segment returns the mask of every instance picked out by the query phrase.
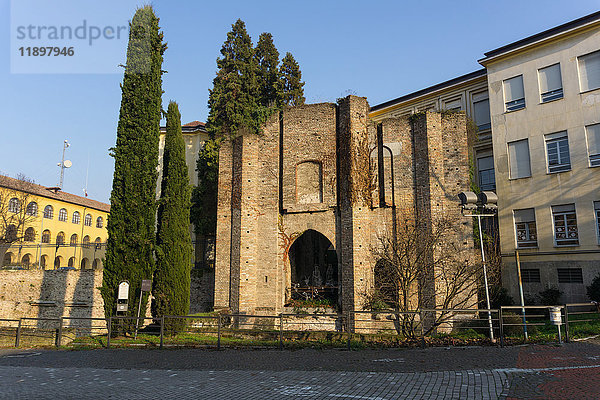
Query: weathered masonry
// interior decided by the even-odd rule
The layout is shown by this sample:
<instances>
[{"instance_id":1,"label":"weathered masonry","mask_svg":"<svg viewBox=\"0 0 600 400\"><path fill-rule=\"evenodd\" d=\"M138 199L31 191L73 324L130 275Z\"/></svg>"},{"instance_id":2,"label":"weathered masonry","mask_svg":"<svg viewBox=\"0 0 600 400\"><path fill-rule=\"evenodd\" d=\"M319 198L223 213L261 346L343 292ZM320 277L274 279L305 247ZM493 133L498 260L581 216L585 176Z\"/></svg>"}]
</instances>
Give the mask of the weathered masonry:
<instances>
[{"instance_id":1,"label":"weathered masonry","mask_svg":"<svg viewBox=\"0 0 600 400\"><path fill-rule=\"evenodd\" d=\"M389 118L376 123L368 119L369 106L365 98L350 96L337 102L307 105L290 108L270 118L261 135L241 134L223 143L220 152L214 307L242 313L279 313L293 296L316 292L338 304L343 311L362 309L364 294L373 283L375 262L371 253L379 235L392 232L399 214L428 219L443 214L461 220L456 195L468 188L468 156L466 116L462 113L443 113L428 112L410 117ZM458 238L467 251L473 247L470 224L465 222Z\"/></svg>"}]
</instances>

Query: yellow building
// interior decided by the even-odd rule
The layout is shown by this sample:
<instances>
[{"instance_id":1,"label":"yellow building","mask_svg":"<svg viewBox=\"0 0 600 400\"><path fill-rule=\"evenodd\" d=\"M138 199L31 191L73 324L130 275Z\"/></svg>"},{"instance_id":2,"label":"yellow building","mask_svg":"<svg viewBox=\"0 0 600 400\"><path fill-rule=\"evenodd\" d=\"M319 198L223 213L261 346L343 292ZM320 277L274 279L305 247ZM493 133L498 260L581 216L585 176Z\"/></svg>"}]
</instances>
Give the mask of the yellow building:
<instances>
[{"instance_id":1,"label":"yellow building","mask_svg":"<svg viewBox=\"0 0 600 400\"><path fill-rule=\"evenodd\" d=\"M110 205L83 197L63 192L58 188L46 187L21 180L0 175L0 253L2 257L2 268L30 268L53 269L68 267L78 269L93 269L102 268L105 253L107 236L106 224L110 209Z\"/></svg>"}]
</instances>

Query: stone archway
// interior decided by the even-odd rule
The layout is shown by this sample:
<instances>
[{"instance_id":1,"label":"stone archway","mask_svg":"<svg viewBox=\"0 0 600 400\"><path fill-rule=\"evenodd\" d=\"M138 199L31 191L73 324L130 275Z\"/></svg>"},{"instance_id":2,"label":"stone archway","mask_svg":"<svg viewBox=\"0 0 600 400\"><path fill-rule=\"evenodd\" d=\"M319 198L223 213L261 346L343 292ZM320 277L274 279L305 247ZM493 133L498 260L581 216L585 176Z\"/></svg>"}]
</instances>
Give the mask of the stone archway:
<instances>
[{"instance_id":1,"label":"stone archway","mask_svg":"<svg viewBox=\"0 0 600 400\"><path fill-rule=\"evenodd\" d=\"M299 236L290 247L288 255L289 259L291 283L290 300L328 300L331 306L336 306L338 299L339 284L338 279L338 257L334 246L328 238L315 230L309 229Z\"/></svg>"}]
</instances>

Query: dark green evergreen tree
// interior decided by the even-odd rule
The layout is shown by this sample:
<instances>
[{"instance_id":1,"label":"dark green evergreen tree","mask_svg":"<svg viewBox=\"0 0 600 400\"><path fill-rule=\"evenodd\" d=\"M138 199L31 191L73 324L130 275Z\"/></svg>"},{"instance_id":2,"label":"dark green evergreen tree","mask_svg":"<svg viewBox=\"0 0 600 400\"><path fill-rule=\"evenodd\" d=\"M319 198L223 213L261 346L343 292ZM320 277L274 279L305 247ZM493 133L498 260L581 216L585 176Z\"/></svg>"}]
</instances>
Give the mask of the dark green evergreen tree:
<instances>
[{"instance_id":1,"label":"dark green evergreen tree","mask_svg":"<svg viewBox=\"0 0 600 400\"><path fill-rule=\"evenodd\" d=\"M301 72L298 64L291 53L288 51L282 61L280 69L281 78L280 79L280 89L278 90L281 94L281 104L288 106L304 105L305 100L303 87L305 83L301 79Z\"/></svg>"},{"instance_id":2,"label":"dark green evergreen tree","mask_svg":"<svg viewBox=\"0 0 600 400\"><path fill-rule=\"evenodd\" d=\"M212 135L235 135L244 128L253 133L258 133L262 124L268 115L268 110L260 105L258 92L257 77L257 64L251 39L246 30L244 22L239 19L232 26L232 30L227 34L227 38L222 47L221 52L222 57L217 59L218 72L213 81L213 89L209 91L209 113L207 121L207 128Z\"/></svg>"},{"instance_id":3,"label":"dark green evergreen tree","mask_svg":"<svg viewBox=\"0 0 600 400\"><path fill-rule=\"evenodd\" d=\"M280 76L279 67L279 53L274 45L271 33L261 33L255 49L255 56L257 64L257 76L259 101L262 106L267 107L276 107L278 101L281 97L278 93Z\"/></svg>"},{"instance_id":4,"label":"dark green evergreen tree","mask_svg":"<svg viewBox=\"0 0 600 400\"><path fill-rule=\"evenodd\" d=\"M190 200L191 194L185 155L185 143L182 135L180 114L176 102L169 102L166 120L166 133L163 157L163 171L157 221L156 266L153 283L153 296L152 313L155 318L166 315L187 315L189 311L190 291L191 239L189 230L190 216ZM174 329L180 327L177 321L169 320L166 325L168 329Z\"/></svg>"},{"instance_id":5,"label":"dark green evergreen tree","mask_svg":"<svg viewBox=\"0 0 600 400\"><path fill-rule=\"evenodd\" d=\"M161 117L162 75L161 66L166 46L163 42L163 36L159 29L159 21L150 5L137 10L131 22L124 77L122 85L122 98L117 133L116 146L110 151L115 160L115 165L111 198L111 211L107 226L108 238L101 292L104 300L105 316L115 315L116 307L117 287L121 281L129 281L130 285L128 316L136 316L142 279L152 279L155 265L154 259L157 166L158 160L159 125ZM142 316L144 316L148 295L144 293L142 304Z\"/></svg>"},{"instance_id":6,"label":"dark green evergreen tree","mask_svg":"<svg viewBox=\"0 0 600 400\"><path fill-rule=\"evenodd\" d=\"M203 147L199 152L196 171L198 172L198 186L195 187L192 194L192 207L190 213L191 221L194 225L196 234L205 237L214 236L216 231L217 195L219 147L220 139L213 139L205 142Z\"/></svg>"}]
</instances>

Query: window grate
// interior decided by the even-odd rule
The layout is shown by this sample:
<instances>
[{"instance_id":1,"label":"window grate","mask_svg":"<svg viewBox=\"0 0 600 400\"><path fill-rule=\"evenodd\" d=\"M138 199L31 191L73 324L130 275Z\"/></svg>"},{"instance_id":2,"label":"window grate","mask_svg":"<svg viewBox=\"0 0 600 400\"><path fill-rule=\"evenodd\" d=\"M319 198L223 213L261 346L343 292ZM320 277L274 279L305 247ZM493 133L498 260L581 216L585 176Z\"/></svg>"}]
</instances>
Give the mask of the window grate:
<instances>
[{"instance_id":1,"label":"window grate","mask_svg":"<svg viewBox=\"0 0 600 400\"><path fill-rule=\"evenodd\" d=\"M522 281L525 283L539 283L541 282L540 271L539 269L521 269L521 273Z\"/></svg>"},{"instance_id":2,"label":"window grate","mask_svg":"<svg viewBox=\"0 0 600 400\"><path fill-rule=\"evenodd\" d=\"M581 268L558 268L557 270L559 283L583 283L582 270Z\"/></svg>"}]
</instances>

